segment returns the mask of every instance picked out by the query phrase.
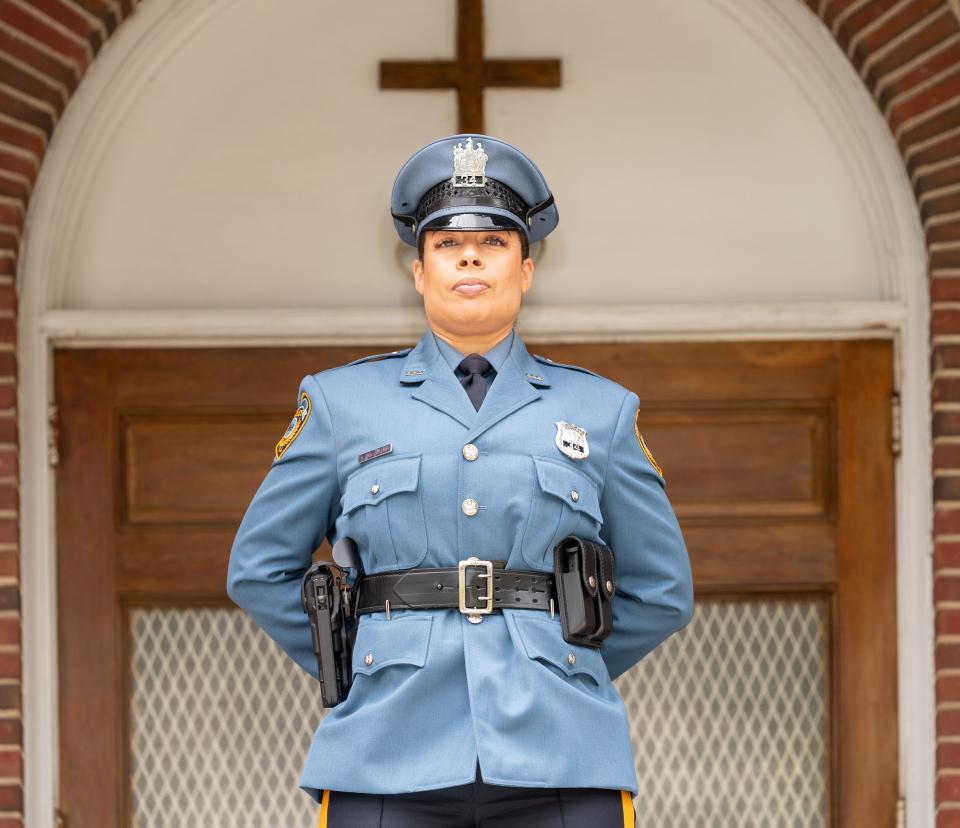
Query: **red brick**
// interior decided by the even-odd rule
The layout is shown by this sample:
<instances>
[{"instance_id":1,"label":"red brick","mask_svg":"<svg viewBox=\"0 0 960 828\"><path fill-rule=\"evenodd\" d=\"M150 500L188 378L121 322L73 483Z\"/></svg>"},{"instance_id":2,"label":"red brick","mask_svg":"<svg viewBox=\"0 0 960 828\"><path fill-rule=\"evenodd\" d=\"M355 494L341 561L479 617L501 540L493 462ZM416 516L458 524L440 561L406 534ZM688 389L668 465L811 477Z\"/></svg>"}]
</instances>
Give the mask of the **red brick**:
<instances>
[{"instance_id":1,"label":"red brick","mask_svg":"<svg viewBox=\"0 0 960 828\"><path fill-rule=\"evenodd\" d=\"M19 646L21 642L21 629L19 619L15 617L0 617L0 645L14 645Z\"/></svg>"},{"instance_id":2,"label":"red brick","mask_svg":"<svg viewBox=\"0 0 960 828\"><path fill-rule=\"evenodd\" d=\"M931 335L958 333L960 331L960 309L942 309L934 308L932 313L931 326Z\"/></svg>"},{"instance_id":3,"label":"red brick","mask_svg":"<svg viewBox=\"0 0 960 828\"><path fill-rule=\"evenodd\" d=\"M22 699L19 684L0 684L0 710L7 712L20 712Z\"/></svg>"},{"instance_id":4,"label":"red brick","mask_svg":"<svg viewBox=\"0 0 960 828\"><path fill-rule=\"evenodd\" d=\"M914 119L935 108L951 100L960 96L960 70L946 76L930 86L924 88L919 92L895 105L887 117L894 131L907 121Z\"/></svg>"},{"instance_id":5,"label":"red brick","mask_svg":"<svg viewBox=\"0 0 960 828\"><path fill-rule=\"evenodd\" d=\"M955 801L960 800L960 774L946 773L938 778L936 784L936 794L939 801Z\"/></svg>"},{"instance_id":6,"label":"red brick","mask_svg":"<svg viewBox=\"0 0 960 828\"><path fill-rule=\"evenodd\" d=\"M960 400L960 378L956 377L936 377L932 384L932 398L935 402L946 401L956 401Z\"/></svg>"},{"instance_id":7,"label":"red brick","mask_svg":"<svg viewBox=\"0 0 960 828\"><path fill-rule=\"evenodd\" d=\"M942 470L955 469L960 467L960 444L954 443L940 443L934 446L933 453L933 467L938 470Z\"/></svg>"},{"instance_id":8,"label":"red brick","mask_svg":"<svg viewBox=\"0 0 960 828\"><path fill-rule=\"evenodd\" d=\"M19 567L18 554L13 551L0 551L0 577L10 577L19 578Z\"/></svg>"},{"instance_id":9,"label":"red brick","mask_svg":"<svg viewBox=\"0 0 960 828\"><path fill-rule=\"evenodd\" d=\"M960 277L938 276L934 276L930 281L930 299L932 303L941 302L955 302L960 301ZM957 355L957 365L960 366L960 346L954 346L954 350ZM957 206L960 210L960 193L957 196L958 204Z\"/></svg>"},{"instance_id":10,"label":"red brick","mask_svg":"<svg viewBox=\"0 0 960 828\"><path fill-rule=\"evenodd\" d=\"M0 750L0 778L17 778L22 780L23 776L23 767L22 756L19 750Z\"/></svg>"},{"instance_id":11,"label":"red brick","mask_svg":"<svg viewBox=\"0 0 960 828\"><path fill-rule=\"evenodd\" d=\"M868 88L875 89L878 83L887 75L948 38L960 28L951 10L945 6L937 13L932 14L911 36L887 51L883 58L873 63L866 77ZM914 84L909 83L900 88L906 89Z\"/></svg>"},{"instance_id":12,"label":"red brick","mask_svg":"<svg viewBox=\"0 0 960 828\"><path fill-rule=\"evenodd\" d=\"M859 70L862 66L866 57L921 20L925 16L940 9L943 0L914 0L890 16L859 40L852 57L853 64Z\"/></svg>"},{"instance_id":13,"label":"red brick","mask_svg":"<svg viewBox=\"0 0 960 828\"><path fill-rule=\"evenodd\" d=\"M960 267L960 247L952 247L941 250L930 250L930 270L936 270L951 269Z\"/></svg>"},{"instance_id":14,"label":"red brick","mask_svg":"<svg viewBox=\"0 0 960 828\"><path fill-rule=\"evenodd\" d=\"M18 427L15 419L11 417L0 417L0 442L7 443L14 443L18 442ZM2 353L0 357L4 356Z\"/></svg>"},{"instance_id":15,"label":"red brick","mask_svg":"<svg viewBox=\"0 0 960 828\"><path fill-rule=\"evenodd\" d=\"M22 727L19 719L12 719L0 719L0 744L13 744L18 745L22 743Z\"/></svg>"},{"instance_id":16,"label":"red brick","mask_svg":"<svg viewBox=\"0 0 960 828\"><path fill-rule=\"evenodd\" d=\"M0 678L7 679L20 679L22 676L22 668L20 651L14 652L0 652ZM960 657L960 652L957 656Z\"/></svg>"},{"instance_id":17,"label":"red brick","mask_svg":"<svg viewBox=\"0 0 960 828\"><path fill-rule=\"evenodd\" d=\"M943 242L956 241L960 236L960 223L956 222L945 222L927 226L926 234L927 243L931 244L939 242Z\"/></svg>"},{"instance_id":18,"label":"red brick","mask_svg":"<svg viewBox=\"0 0 960 828\"><path fill-rule=\"evenodd\" d=\"M952 534L960 534L960 509L953 509L937 508L935 505L934 522L934 531L935 535Z\"/></svg>"},{"instance_id":19,"label":"red brick","mask_svg":"<svg viewBox=\"0 0 960 828\"><path fill-rule=\"evenodd\" d=\"M46 141L44 135L37 133L21 124L13 124L3 121L0 125L0 140L27 151L40 160L45 153Z\"/></svg>"},{"instance_id":20,"label":"red brick","mask_svg":"<svg viewBox=\"0 0 960 828\"><path fill-rule=\"evenodd\" d=\"M942 710L937 713L936 720L938 734L942 736L955 736L960 735L960 710Z\"/></svg>"},{"instance_id":21,"label":"red brick","mask_svg":"<svg viewBox=\"0 0 960 828\"><path fill-rule=\"evenodd\" d=\"M8 476L17 474L18 466L18 462L17 453L12 450L0 450L0 476Z\"/></svg>"},{"instance_id":22,"label":"red brick","mask_svg":"<svg viewBox=\"0 0 960 828\"><path fill-rule=\"evenodd\" d=\"M941 769L952 768L960 768L960 743L951 743L940 743L937 748L937 767Z\"/></svg>"},{"instance_id":23,"label":"red brick","mask_svg":"<svg viewBox=\"0 0 960 828\"><path fill-rule=\"evenodd\" d=\"M0 610L10 610L14 609L19 610L20 606L19 599L19 591L17 586L13 585L0 586Z\"/></svg>"},{"instance_id":24,"label":"red brick","mask_svg":"<svg viewBox=\"0 0 960 828\"><path fill-rule=\"evenodd\" d=\"M934 564L935 568L960 568L960 542L936 540L934 544Z\"/></svg>"},{"instance_id":25,"label":"red brick","mask_svg":"<svg viewBox=\"0 0 960 828\"><path fill-rule=\"evenodd\" d=\"M936 602L947 601L956 601L960 600L960 575L936 575L934 585L934 597Z\"/></svg>"},{"instance_id":26,"label":"red brick","mask_svg":"<svg viewBox=\"0 0 960 828\"><path fill-rule=\"evenodd\" d=\"M960 676L949 675L947 676L939 676L936 680L936 699L938 703L960 702ZM960 611L955 611L955 614L960 614ZM938 612L938 616L945 614Z\"/></svg>"},{"instance_id":27,"label":"red brick","mask_svg":"<svg viewBox=\"0 0 960 828\"><path fill-rule=\"evenodd\" d=\"M8 784L4 785L0 784L0 810L7 811L22 811L23 805L22 787L17 784Z\"/></svg>"},{"instance_id":28,"label":"red brick","mask_svg":"<svg viewBox=\"0 0 960 828\"><path fill-rule=\"evenodd\" d=\"M956 610L938 610L936 614L935 624L937 635L960 635L960 609ZM960 684L958 684L958 691L960 691ZM1 639L0 643L4 643Z\"/></svg>"},{"instance_id":29,"label":"red brick","mask_svg":"<svg viewBox=\"0 0 960 828\"><path fill-rule=\"evenodd\" d=\"M935 662L938 670L960 668L960 644L945 644L941 643L936 645L935 650ZM0 663L2 663L2 654L0 654Z\"/></svg>"},{"instance_id":30,"label":"red brick","mask_svg":"<svg viewBox=\"0 0 960 828\"><path fill-rule=\"evenodd\" d=\"M937 812L937 828L960 828L960 810L942 810Z\"/></svg>"},{"instance_id":31,"label":"red brick","mask_svg":"<svg viewBox=\"0 0 960 828\"><path fill-rule=\"evenodd\" d=\"M934 497L936 501L960 501L960 477L952 476L939 476L934 479ZM2 536L2 521L0 521L0 536ZM2 453L0 453L0 467L2 467Z\"/></svg>"},{"instance_id":32,"label":"red brick","mask_svg":"<svg viewBox=\"0 0 960 828\"><path fill-rule=\"evenodd\" d=\"M876 0L876 2L866 4L863 8L855 11L843 20L841 24L835 28L835 38L845 52L852 37L887 11L894 5L895 0ZM835 8L851 6L854 2L835 2L830 5ZM839 17L841 12L839 10L834 13Z\"/></svg>"},{"instance_id":33,"label":"red brick","mask_svg":"<svg viewBox=\"0 0 960 828\"><path fill-rule=\"evenodd\" d=\"M15 29L46 45L55 51L75 61L79 66L81 72L85 72L90 60L90 54L87 47L79 44L48 23L16 6L6 3L0 5L0 21L5 22Z\"/></svg>"}]
</instances>

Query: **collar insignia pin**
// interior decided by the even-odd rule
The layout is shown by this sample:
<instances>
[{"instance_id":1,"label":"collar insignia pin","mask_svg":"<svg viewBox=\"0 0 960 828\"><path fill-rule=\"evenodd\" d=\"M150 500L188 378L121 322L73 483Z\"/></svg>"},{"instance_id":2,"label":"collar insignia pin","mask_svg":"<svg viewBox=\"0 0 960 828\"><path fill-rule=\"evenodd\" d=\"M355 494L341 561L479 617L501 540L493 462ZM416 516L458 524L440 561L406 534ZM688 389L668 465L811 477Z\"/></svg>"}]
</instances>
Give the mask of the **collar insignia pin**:
<instances>
[{"instance_id":1,"label":"collar insignia pin","mask_svg":"<svg viewBox=\"0 0 960 828\"><path fill-rule=\"evenodd\" d=\"M557 431L555 440L557 446L562 453L574 460L586 459L589 454L589 448L587 440L587 433L585 429L563 421L556 421Z\"/></svg>"},{"instance_id":2,"label":"collar insignia pin","mask_svg":"<svg viewBox=\"0 0 960 828\"><path fill-rule=\"evenodd\" d=\"M468 137L466 144L458 143L453 150L454 162L454 173L451 180L454 187L483 187L485 183L485 167L488 157L479 141L474 147L472 137Z\"/></svg>"}]
</instances>

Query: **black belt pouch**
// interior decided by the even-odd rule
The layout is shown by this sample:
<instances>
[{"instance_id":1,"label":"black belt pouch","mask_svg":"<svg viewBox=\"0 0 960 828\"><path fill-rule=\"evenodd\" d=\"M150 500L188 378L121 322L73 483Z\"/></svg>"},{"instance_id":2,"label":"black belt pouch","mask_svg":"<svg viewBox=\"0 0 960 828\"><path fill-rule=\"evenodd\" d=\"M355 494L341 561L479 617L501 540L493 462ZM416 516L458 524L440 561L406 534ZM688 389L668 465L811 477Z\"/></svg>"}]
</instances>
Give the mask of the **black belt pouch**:
<instances>
[{"instance_id":1,"label":"black belt pouch","mask_svg":"<svg viewBox=\"0 0 960 828\"><path fill-rule=\"evenodd\" d=\"M608 546L570 535L562 539L554 548L554 568L563 638L569 643L599 648L613 629L612 601L615 589L612 549Z\"/></svg>"}]
</instances>

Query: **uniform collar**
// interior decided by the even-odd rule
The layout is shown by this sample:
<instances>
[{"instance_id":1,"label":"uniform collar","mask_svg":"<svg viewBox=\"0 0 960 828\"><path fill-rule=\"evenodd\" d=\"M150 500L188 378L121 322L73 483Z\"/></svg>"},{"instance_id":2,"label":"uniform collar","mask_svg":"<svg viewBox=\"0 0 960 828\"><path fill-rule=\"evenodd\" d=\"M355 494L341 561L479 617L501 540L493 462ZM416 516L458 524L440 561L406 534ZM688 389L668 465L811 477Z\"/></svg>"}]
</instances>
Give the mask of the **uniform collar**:
<instances>
[{"instance_id":1,"label":"uniform collar","mask_svg":"<svg viewBox=\"0 0 960 828\"><path fill-rule=\"evenodd\" d=\"M399 379L401 383L421 383L433 373L449 369L449 361L441 354L440 343L428 325L423 335L415 347L411 350L402 363ZM508 359L512 360L522 376L530 383L539 387L549 387L550 383L544 375L541 367L528 352L522 339L514 328L512 333L503 339L486 355L498 372L503 371L503 365ZM455 353L460 353L445 343L441 343ZM503 347L503 355L494 354Z\"/></svg>"},{"instance_id":2,"label":"uniform collar","mask_svg":"<svg viewBox=\"0 0 960 828\"><path fill-rule=\"evenodd\" d=\"M514 333L509 349L499 368L496 381L491 384L480 410L474 409L462 386L440 351L432 331L428 326L417 344L404 359L398 381L411 387L411 396L452 417L470 430L467 440L471 441L504 417L541 397L539 389L550 385L538 363L530 356L520 336Z\"/></svg>"},{"instance_id":3,"label":"uniform collar","mask_svg":"<svg viewBox=\"0 0 960 828\"><path fill-rule=\"evenodd\" d=\"M512 328L509 333L491 348L483 354L495 371L499 372L504 360L509 354L516 331ZM439 351L452 370L456 371L457 367L466 355L433 333L434 339Z\"/></svg>"}]
</instances>

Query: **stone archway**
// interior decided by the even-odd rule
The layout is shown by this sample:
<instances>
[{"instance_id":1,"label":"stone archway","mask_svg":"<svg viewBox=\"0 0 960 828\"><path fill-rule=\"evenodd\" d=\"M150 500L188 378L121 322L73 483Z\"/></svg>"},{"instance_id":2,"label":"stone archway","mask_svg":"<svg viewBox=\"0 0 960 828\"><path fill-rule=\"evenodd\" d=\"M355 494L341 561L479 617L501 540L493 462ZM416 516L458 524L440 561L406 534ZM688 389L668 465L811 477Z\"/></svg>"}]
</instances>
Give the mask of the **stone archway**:
<instances>
[{"instance_id":1,"label":"stone archway","mask_svg":"<svg viewBox=\"0 0 960 828\"><path fill-rule=\"evenodd\" d=\"M960 368L960 348L951 341L960 331L960 147L960 24L953 4L944 0L846 0L821 2L807 1L853 64L889 124L914 190L927 239L932 312L933 412L935 495L936 500L938 636L938 800L943 825L960 815L960 685L952 670L960 665L960 624L950 603L960 599L960 526L960 416L949 410L960 398L955 369ZM33 188L49 142L65 108L89 66L122 21L136 10L133 0L9 0L0 6L0 469L0 656L0 812L22 814L19 600L16 401L16 276L22 227Z\"/></svg>"}]
</instances>

